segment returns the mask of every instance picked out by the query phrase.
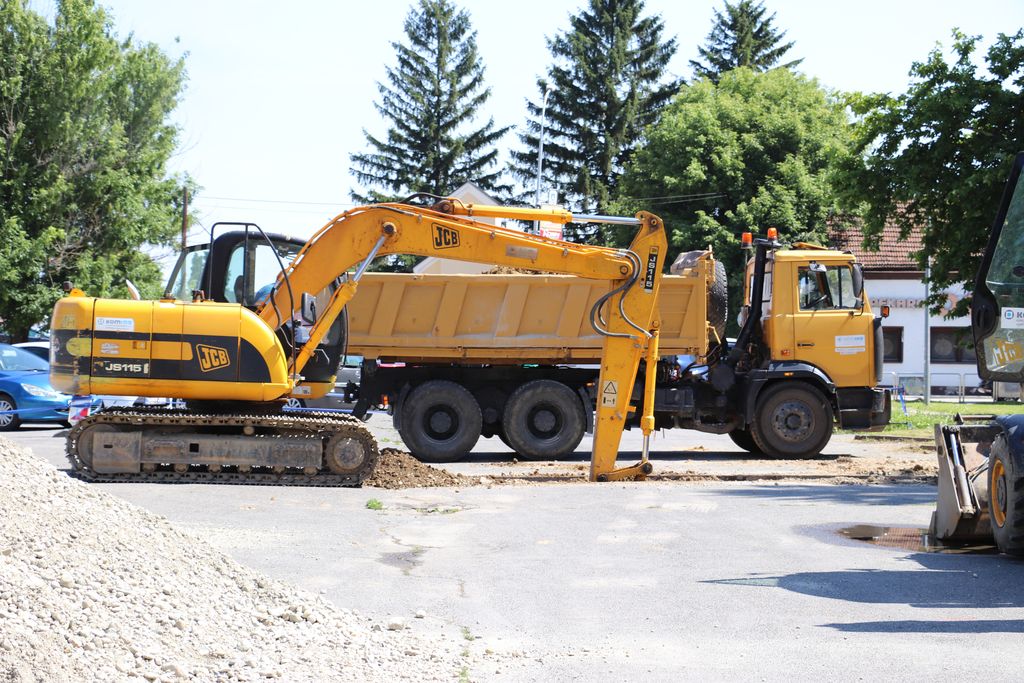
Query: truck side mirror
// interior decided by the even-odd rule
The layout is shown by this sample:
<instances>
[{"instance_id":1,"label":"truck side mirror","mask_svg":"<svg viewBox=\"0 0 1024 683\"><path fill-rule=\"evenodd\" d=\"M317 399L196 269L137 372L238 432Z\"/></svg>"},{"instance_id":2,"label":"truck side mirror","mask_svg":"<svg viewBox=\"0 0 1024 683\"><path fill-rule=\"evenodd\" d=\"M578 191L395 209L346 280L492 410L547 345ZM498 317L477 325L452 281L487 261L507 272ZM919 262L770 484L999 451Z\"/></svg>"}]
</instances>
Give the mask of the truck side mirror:
<instances>
[{"instance_id":1,"label":"truck side mirror","mask_svg":"<svg viewBox=\"0 0 1024 683\"><path fill-rule=\"evenodd\" d=\"M315 324L317 319L316 308L316 297L306 291L302 295L300 315L301 321L306 324L311 325Z\"/></svg>"},{"instance_id":2,"label":"truck side mirror","mask_svg":"<svg viewBox=\"0 0 1024 683\"><path fill-rule=\"evenodd\" d=\"M852 268L852 279L853 293L856 298L860 299L863 293L864 285L864 277L861 264L855 263Z\"/></svg>"}]
</instances>

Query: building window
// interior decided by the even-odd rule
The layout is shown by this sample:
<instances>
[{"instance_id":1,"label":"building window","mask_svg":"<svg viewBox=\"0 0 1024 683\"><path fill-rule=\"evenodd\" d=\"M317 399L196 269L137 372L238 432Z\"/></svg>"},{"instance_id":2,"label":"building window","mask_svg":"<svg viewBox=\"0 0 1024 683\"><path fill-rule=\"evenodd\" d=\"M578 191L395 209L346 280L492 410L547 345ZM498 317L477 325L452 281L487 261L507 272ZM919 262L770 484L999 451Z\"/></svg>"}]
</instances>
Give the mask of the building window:
<instances>
[{"instance_id":1,"label":"building window","mask_svg":"<svg viewBox=\"0 0 1024 683\"><path fill-rule=\"evenodd\" d=\"M883 338L884 354L883 361L886 363L903 363L903 327L883 327Z\"/></svg>"},{"instance_id":2,"label":"building window","mask_svg":"<svg viewBox=\"0 0 1024 683\"><path fill-rule=\"evenodd\" d=\"M931 349L930 362L935 363L954 363L975 364L976 358L973 347L973 341L970 336L970 328L962 327L932 327L930 331L931 339L930 345Z\"/></svg>"}]
</instances>

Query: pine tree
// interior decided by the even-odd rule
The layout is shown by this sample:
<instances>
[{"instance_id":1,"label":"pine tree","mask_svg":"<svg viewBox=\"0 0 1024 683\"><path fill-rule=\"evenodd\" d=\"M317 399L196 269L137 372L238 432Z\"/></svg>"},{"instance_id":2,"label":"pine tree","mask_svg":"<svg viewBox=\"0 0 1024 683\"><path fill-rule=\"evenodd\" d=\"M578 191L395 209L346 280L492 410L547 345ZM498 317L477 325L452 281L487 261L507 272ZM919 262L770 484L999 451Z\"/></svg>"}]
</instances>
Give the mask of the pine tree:
<instances>
[{"instance_id":1,"label":"pine tree","mask_svg":"<svg viewBox=\"0 0 1024 683\"><path fill-rule=\"evenodd\" d=\"M420 0L410 10L404 22L407 44L394 42L397 66L387 68L387 84L377 83L382 100L374 105L382 117L390 122L386 137L381 139L364 130L370 151L350 155L350 171L367 190L350 192L353 200L361 202L382 201L421 191L445 196L466 181L472 181L484 189L499 193L510 191L501 181L501 170L494 169L497 158L495 144L511 127L495 128L492 117L481 127L471 126L492 91L484 85L484 67L477 50L476 33L471 27L469 14L446 0Z\"/></svg>"},{"instance_id":2,"label":"pine tree","mask_svg":"<svg viewBox=\"0 0 1024 683\"><path fill-rule=\"evenodd\" d=\"M590 0L584 12L570 18L571 29L547 41L554 62L544 78L538 79L539 101L527 101L529 121L519 136L523 149L511 152L513 174L531 190L536 180L537 156L544 91L550 82L551 90L545 112L543 174L545 187L557 186L560 201L577 211L588 212L603 210L614 195L619 176L642 136L643 129L657 120L660 111L680 85L677 80L665 80L666 65L676 51L676 39L662 40L663 22L659 16L643 17L644 3L640 0ZM576 233L575 238L593 239L596 235ZM533 203L532 191L526 200Z\"/></svg>"},{"instance_id":3,"label":"pine tree","mask_svg":"<svg viewBox=\"0 0 1024 683\"><path fill-rule=\"evenodd\" d=\"M765 71L774 67L791 68L797 66L802 60L796 60L783 64L777 64L795 43L781 44L786 32L780 32L772 26L776 14L764 18L767 11L762 2L751 0L741 0L734 5L725 0L725 13L715 10L714 24L707 38L706 46L698 48L702 61L690 60L696 78L707 78L717 83L722 73L744 65L755 71Z\"/></svg>"}]
</instances>

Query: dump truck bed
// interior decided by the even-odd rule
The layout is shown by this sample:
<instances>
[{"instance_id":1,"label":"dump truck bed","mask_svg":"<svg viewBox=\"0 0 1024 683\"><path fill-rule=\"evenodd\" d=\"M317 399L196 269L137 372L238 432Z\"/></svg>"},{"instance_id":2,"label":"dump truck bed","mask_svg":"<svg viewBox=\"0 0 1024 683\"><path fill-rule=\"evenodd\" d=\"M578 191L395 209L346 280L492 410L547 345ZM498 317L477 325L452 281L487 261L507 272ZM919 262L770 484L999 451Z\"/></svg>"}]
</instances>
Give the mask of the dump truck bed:
<instances>
[{"instance_id":1,"label":"dump truck bed","mask_svg":"<svg viewBox=\"0 0 1024 683\"><path fill-rule=\"evenodd\" d=\"M530 274L447 275L367 273L361 280L355 298L348 304L350 324L349 353L388 362L477 362L483 364L559 363L599 363L603 338L592 329L589 313L597 300L611 289L609 283L571 276ZM662 355L702 356L707 352L709 332L707 316L709 274L714 279L713 261L702 261L683 275L662 277L659 307L661 322L660 348Z\"/></svg>"}]
</instances>

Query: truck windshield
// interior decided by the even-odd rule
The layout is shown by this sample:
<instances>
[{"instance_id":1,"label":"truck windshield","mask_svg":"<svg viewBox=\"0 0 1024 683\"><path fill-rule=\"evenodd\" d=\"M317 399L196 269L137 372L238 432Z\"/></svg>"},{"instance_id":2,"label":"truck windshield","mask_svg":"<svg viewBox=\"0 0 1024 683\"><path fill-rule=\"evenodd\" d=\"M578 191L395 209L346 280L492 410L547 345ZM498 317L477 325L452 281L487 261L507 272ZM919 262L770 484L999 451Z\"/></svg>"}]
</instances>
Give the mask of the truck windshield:
<instances>
[{"instance_id":1,"label":"truck windshield","mask_svg":"<svg viewBox=\"0 0 1024 683\"><path fill-rule=\"evenodd\" d=\"M858 298L854 294L851 268L847 265L829 266L811 264L813 267L799 267L799 294L800 310L824 310L853 309L857 307Z\"/></svg>"},{"instance_id":2,"label":"truck windshield","mask_svg":"<svg viewBox=\"0 0 1024 683\"><path fill-rule=\"evenodd\" d=\"M200 280L209 252L209 245L204 244L188 247L185 252L181 253L168 281L163 297L186 301L192 301L192 291L203 288L200 284Z\"/></svg>"}]
</instances>

